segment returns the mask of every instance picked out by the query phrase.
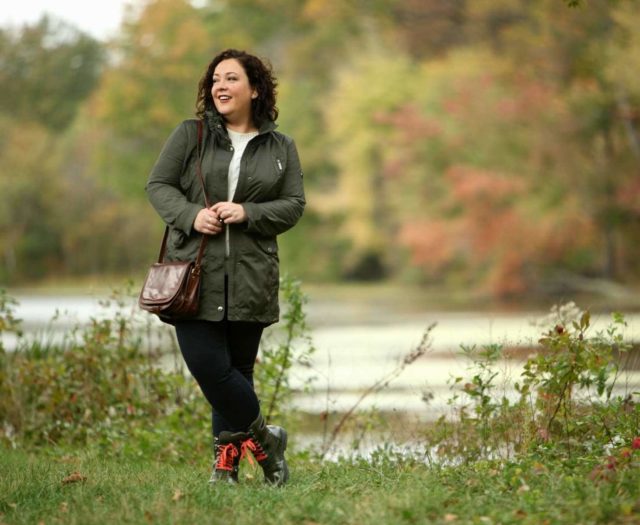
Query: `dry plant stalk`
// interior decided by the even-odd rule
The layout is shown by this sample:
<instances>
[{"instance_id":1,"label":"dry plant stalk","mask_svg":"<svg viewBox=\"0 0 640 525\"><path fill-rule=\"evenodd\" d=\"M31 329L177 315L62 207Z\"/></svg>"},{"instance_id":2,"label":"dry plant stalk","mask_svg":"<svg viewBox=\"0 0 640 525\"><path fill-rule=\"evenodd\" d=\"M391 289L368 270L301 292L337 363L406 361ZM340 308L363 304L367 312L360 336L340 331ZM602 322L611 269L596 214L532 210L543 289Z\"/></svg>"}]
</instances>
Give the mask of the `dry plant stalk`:
<instances>
[{"instance_id":1,"label":"dry plant stalk","mask_svg":"<svg viewBox=\"0 0 640 525\"><path fill-rule=\"evenodd\" d=\"M406 355L392 371L375 382L364 391L358 399L342 416L338 422L334 427L328 440L323 444L322 457L325 457L346 423L361 403L365 399L372 394L379 392L387 387L391 381L398 377L406 367L410 365L425 354L431 347L430 335L437 323L433 323L425 329L420 342L411 352Z\"/></svg>"}]
</instances>

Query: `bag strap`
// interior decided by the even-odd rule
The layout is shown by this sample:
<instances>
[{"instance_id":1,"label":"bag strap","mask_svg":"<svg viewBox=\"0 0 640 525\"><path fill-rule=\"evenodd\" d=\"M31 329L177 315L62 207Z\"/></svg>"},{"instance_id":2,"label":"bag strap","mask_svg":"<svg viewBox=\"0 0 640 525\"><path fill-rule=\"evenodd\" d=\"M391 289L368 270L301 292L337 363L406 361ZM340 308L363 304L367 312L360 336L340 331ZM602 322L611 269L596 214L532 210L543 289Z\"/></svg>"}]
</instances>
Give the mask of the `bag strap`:
<instances>
[{"instance_id":1,"label":"bag strap","mask_svg":"<svg viewBox=\"0 0 640 525\"><path fill-rule=\"evenodd\" d=\"M201 119L197 121L197 131L198 135L197 142L197 158L196 171L202 186L205 202L205 206L209 208L210 204L206 190L206 188L201 168L201 149L203 134L203 122ZM202 234L199 250L195 262L194 270L200 268L201 264L201 260L205 249L208 236L204 234ZM169 231L169 226L166 226L157 263L162 263L164 260Z\"/></svg>"},{"instance_id":2,"label":"bag strap","mask_svg":"<svg viewBox=\"0 0 640 525\"><path fill-rule=\"evenodd\" d=\"M197 126L198 135L197 148L197 152L198 160L196 170L202 186L205 202L206 209L211 207L206 190L205 182L202 174L201 167L201 158L202 152L201 152L203 133L203 121L198 119Z\"/></svg>"}]
</instances>

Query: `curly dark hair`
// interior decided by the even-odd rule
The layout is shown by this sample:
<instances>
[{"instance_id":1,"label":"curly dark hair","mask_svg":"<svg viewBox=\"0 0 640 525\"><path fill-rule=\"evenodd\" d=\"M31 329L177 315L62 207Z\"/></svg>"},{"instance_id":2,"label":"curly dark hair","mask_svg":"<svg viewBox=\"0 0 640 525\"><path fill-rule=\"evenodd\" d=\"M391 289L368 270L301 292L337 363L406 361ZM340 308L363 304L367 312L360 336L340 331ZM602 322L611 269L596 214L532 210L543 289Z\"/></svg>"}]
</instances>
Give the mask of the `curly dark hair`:
<instances>
[{"instance_id":1,"label":"curly dark hair","mask_svg":"<svg viewBox=\"0 0 640 525\"><path fill-rule=\"evenodd\" d=\"M196 115L200 118L204 118L205 112L210 111L217 112L212 97L211 91L213 84L213 74L218 64L226 59L235 59L239 61L246 73L251 86L257 90L258 96L252 100L252 116L254 124L258 129L265 120L276 121L279 113L276 103L277 88L277 80L273 74L271 64L263 61L257 57L244 51L233 49L227 49L213 58L199 83L196 104Z\"/></svg>"}]
</instances>

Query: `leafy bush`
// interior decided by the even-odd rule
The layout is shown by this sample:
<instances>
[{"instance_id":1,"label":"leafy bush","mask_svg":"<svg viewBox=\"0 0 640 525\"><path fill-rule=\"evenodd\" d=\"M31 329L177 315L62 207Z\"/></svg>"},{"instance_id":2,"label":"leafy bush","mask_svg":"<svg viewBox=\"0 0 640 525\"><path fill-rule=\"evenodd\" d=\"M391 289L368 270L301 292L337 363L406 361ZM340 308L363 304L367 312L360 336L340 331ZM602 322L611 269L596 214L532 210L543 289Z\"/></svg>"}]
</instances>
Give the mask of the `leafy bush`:
<instances>
[{"instance_id":1,"label":"leafy bush","mask_svg":"<svg viewBox=\"0 0 640 525\"><path fill-rule=\"evenodd\" d=\"M131 305L131 293L115 293L104 307L116 306L113 318L93 318L88 325L72 329L61 343L46 343L19 337L16 350L8 353L0 346L0 442L12 447L32 448L53 445L63 447L98 447L104 454L157 457L179 461L199 459L209 450L211 411L194 380L184 374L181 366L169 371L158 362L166 352L166 340L173 342L174 362L181 362L171 330L166 325L159 328L151 322L151 317ZM284 339L275 349L266 348L258 371L259 384L265 391L272 415L282 414L284 405L290 397L288 375L291 364L302 359L289 346L298 336L309 342L302 307L304 301L298 282L285 278L282 286L287 304L283 323ZM0 296L0 334L11 331L19 333L20 323L14 316L15 302L3 292Z\"/></svg>"},{"instance_id":2,"label":"leafy bush","mask_svg":"<svg viewBox=\"0 0 640 525\"><path fill-rule=\"evenodd\" d=\"M612 322L605 331L590 336L590 312L582 312L575 319L565 318L546 331L540 340L542 350L526 362L522 376L522 384L515 385L524 400L532 401L533 420L538 440L544 442L556 442L566 448L569 453L574 449L614 443L617 438L630 442L639 428L640 412L634 398L638 399L640 392L627 392L614 396L613 392L621 373L618 356L624 355L630 350L630 344L624 341L622 329L626 324L622 315L614 313Z\"/></svg>"},{"instance_id":3,"label":"leafy bush","mask_svg":"<svg viewBox=\"0 0 640 525\"><path fill-rule=\"evenodd\" d=\"M156 364L157 352L143 352L140 328L141 316L127 310L123 300L114 297L119 307L113 319L91 319L89 326L73 328L59 344L19 339L16 351L4 353L2 363L2 378L0 402L1 438L15 446L39 446L54 444L70 446L96 444L106 448L114 447L119 439L142 429L188 401L191 387L181 373L165 373ZM9 317L11 312L5 309L3 317Z\"/></svg>"},{"instance_id":4,"label":"leafy bush","mask_svg":"<svg viewBox=\"0 0 640 525\"><path fill-rule=\"evenodd\" d=\"M294 365L309 367L311 357L315 349L309 333L304 306L308 300L307 296L301 291L301 282L287 276L281 279L280 288L282 297L286 305L286 309L282 316L284 322L276 332L272 331L262 339L258 365L255 370L255 381L256 391L260 393L263 414L268 421L284 424L288 414L284 411L289 406L293 392L290 383L290 375L291 369ZM304 384L304 388L310 387L310 379Z\"/></svg>"},{"instance_id":5,"label":"leafy bush","mask_svg":"<svg viewBox=\"0 0 640 525\"><path fill-rule=\"evenodd\" d=\"M626 324L622 315L615 313L607 329L591 335L591 315L587 312L581 312L572 303L552 310L553 321L539 340L540 348L525 361L519 380L514 383L515 395L508 395L508 386L497 384L498 365L505 358L502 346L492 345L481 348L463 348L464 355L472 360L473 377L466 383L461 376L453 380L454 395L448 400L454 410L452 415L442 416L428 434L429 441L442 456L469 462L481 459L508 458L533 452L568 457L605 454L616 447L629 446L637 436L640 420L639 392L622 387L616 390L622 373L619 360L630 350L630 344L625 341L621 330Z\"/></svg>"}]
</instances>

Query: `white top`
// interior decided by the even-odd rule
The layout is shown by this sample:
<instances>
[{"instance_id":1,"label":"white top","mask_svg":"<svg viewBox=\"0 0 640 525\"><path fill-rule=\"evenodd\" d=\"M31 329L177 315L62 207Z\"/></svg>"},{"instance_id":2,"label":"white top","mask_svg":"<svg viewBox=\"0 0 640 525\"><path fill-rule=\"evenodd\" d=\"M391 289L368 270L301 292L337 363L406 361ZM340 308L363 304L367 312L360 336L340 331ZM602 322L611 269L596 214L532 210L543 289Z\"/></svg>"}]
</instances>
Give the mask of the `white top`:
<instances>
[{"instance_id":1,"label":"white top","mask_svg":"<svg viewBox=\"0 0 640 525\"><path fill-rule=\"evenodd\" d=\"M230 130L227 131L233 147L233 155L229 166L228 181L228 201L232 201L237 185L239 177L241 160L247 145L250 140L259 134L257 131L248 133L241 133Z\"/></svg>"},{"instance_id":2,"label":"white top","mask_svg":"<svg viewBox=\"0 0 640 525\"><path fill-rule=\"evenodd\" d=\"M247 145L250 140L258 135L258 131L247 133L240 133L227 129L227 131L233 147L233 153L228 172L228 201L232 201L236 190L240 172L240 166L242 157ZM226 255L230 255L229 234L229 230L227 227L225 232L226 246Z\"/></svg>"}]
</instances>

